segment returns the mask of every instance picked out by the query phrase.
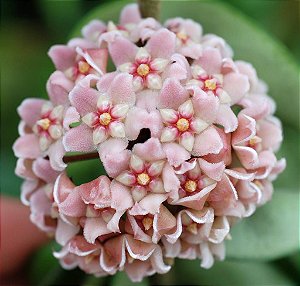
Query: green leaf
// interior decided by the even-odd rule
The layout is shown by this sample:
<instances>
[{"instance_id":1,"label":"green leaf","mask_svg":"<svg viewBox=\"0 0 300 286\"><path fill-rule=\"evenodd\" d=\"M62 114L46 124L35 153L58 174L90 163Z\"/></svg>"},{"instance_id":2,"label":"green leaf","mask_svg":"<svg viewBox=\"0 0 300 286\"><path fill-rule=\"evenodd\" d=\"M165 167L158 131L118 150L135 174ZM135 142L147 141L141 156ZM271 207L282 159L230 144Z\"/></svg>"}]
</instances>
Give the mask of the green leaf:
<instances>
[{"instance_id":1,"label":"green leaf","mask_svg":"<svg viewBox=\"0 0 300 286\"><path fill-rule=\"evenodd\" d=\"M298 249L299 241L298 233L299 219L299 195L296 193L290 192L285 189L277 189L274 194L272 201L263 207L259 208L253 216L245 219L234 226L231 233L232 237L232 240L227 242L226 248L228 257L238 259L273 259L281 257L285 255L294 253Z\"/></svg>"},{"instance_id":2,"label":"green leaf","mask_svg":"<svg viewBox=\"0 0 300 286\"><path fill-rule=\"evenodd\" d=\"M76 186L84 183L86 183L95 179L101 175L106 174L106 173L100 159L92 159L94 160L90 160L75 162L69 163L67 168L67 172L68 176L72 179Z\"/></svg>"},{"instance_id":3,"label":"green leaf","mask_svg":"<svg viewBox=\"0 0 300 286\"><path fill-rule=\"evenodd\" d=\"M215 286L220 285L225 286L252 285L282 285L286 286L291 285L296 285L296 283L286 275L278 271L277 267L270 263L254 262L234 262L230 261L216 262L212 268L208 270L200 268L200 262L198 261L181 260L177 259L173 268L168 274L162 276L162 284L156 283L159 285L213 285ZM166 280L163 276L170 276L169 283L165 283Z\"/></svg>"}]
</instances>

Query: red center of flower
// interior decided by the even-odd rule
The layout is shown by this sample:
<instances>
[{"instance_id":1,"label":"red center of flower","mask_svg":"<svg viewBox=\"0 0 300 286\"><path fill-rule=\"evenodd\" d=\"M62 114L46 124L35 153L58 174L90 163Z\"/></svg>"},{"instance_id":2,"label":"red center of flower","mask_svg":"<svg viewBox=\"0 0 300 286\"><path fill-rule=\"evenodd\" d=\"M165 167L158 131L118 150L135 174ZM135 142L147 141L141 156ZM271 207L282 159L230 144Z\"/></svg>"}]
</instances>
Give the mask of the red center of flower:
<instances>
[{"instance_id":1,"label":"red center of flower","mask_svg":"<svg viewBox=\"0 0 300 286\"><path fill-rule=\"evenodd\" d=\"M201 87L204 91L209 92L209 91L214 93L214 95L217 95L217 92L220 87L221 87L221 83L220 82L216 77L210 76L204 75L206 76L200 76L198 79L202 82L202 86Z\"/></svg>"}]
</instances>

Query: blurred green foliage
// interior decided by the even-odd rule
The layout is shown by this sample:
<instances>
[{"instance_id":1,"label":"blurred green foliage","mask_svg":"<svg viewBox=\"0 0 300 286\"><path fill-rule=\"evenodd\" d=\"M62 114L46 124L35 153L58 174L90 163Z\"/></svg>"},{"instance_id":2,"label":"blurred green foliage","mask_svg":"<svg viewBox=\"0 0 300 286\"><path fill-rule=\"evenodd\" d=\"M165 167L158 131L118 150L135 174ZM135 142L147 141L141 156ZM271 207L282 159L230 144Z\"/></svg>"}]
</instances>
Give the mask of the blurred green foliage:
<instances>
[{"instance_id":1,"label":"blurred green foliage","mask_svg":"<svg viewBox=\"0 0 300 286\"><path fill-rule=\"evenodd\" d=\"M270 84L271 95L275 95L279 106L278 114L284 125L285 140L278 157L287 157L288 167L276 183L277 193L273 202L259 210L257 214L238 226L233 231L233 237L245 234L228 245L229 255L234 258L252 258L255 251L259 254L270 253L270 249L261 249L260 253L251 243L260 237L262 231L268 232L268 223L272 220L284 227L288 228L286 233L271 232L266 235L271 248L275 246L273 258L290 253L295 247L289 248L291 244L285 239L289 233L289 240L297 245L297 205L299 158L299 87L297 79L298 69L297 63L300 59L299 18L299 1L227 0L221 1L202 1L203 5L214 2L216 9L202 18L207 22L214 15L215 25L204 26L204 32L214 32L224 36L233 46L238 58L255 62L259 68L259 75ZM47 79L54 68L46 54L51 45L66 42L72 30L86 13L104 2L103 9L106 9L105 18L117 17L116 11L105 6L109 4L121 7L126 2L112 3L118 1L49 1L45 0L27 1L18 1L2 0L1 5L2 22L1 49L1 190L5 195L19 196L21 180L14 175L15 160L11 147L18 135L17 128L19 120L16 109L23 99L29 97L46 97L45 87ZM177 284L243 285L295 285L299 274L299 257L293 256L269 263L257 262L238 262L230 261L216 264L214 268L208 271L199 268L199 262L176 261L175 267L169 274L154 277L155 283L168 285ZM75 281L84 285L100 285L105 280L86 277L79 271L68 272L61 269L56 259L51 256L52 244L36 255L32 262L32 285L71 285ZM244 46L235 37L245 26L246 21L266 32L275 39L276 47L270 46L269 38L260 37L266 41L255 42L249 47ZM176 10L178 16L182 13L197 13L195 2L184 3L179 2L170 9L163 10L163 16L171 15ZM284 65L284 61L277 67L271 59L267 64L262 57L267 46L273 56L277 57L279 49L285 54L282 59L288 59L290 69ZM220 8L219 2L224 2L241 12L233 19L221 9L219 16L215 12ZM119 274L105 281L105 285L132 285L123 274ZM77 179L77 183L84 182L88 174L79 171L85 169L74 164L70 171ZM90 161L85 164L93 169L93 179L97 176L98 166L94 166L95 162ZM265 220L265 224L257 225L257 229L251 227L251 221ZM244 38L258 36L246 33ZM235 44L243 49L235 49ZM149 285L147 281L140 285ZM236 29L231 27L236 22ZM264 52L259 54L256 49ZM168 5L166 0L163 5ZM288 205L289 209L283 207Z\"/></svg>"}]
</instances>

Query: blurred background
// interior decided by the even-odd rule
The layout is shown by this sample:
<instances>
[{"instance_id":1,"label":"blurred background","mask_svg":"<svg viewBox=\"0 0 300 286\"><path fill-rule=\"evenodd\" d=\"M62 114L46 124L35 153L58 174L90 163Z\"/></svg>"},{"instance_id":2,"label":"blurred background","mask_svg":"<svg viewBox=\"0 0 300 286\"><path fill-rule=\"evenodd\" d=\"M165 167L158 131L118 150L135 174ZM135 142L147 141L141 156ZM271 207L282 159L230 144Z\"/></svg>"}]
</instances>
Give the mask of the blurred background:
<instances>
[{"instance_id":1,"label":"blurred background","mask_svg":"<svg viewBox=\"0 0 300 286\"><path fill-rule=\"evenodd\" d=\"M46 97L45 85L48 77L54 70L53 65L48 57L47 52L51 45L66 43L74 27L83 16L95 7L116 1L89 1L85 0L69 1L41 1L35 0L25 1L1 0L1 7L1 189L2 195L19 197L21 180L14 175L16 160L11 149L13 143L18 136L17 127L19 120L16 109L23 99L29 97ZM237 10L260 29L266 32L285 47L291 60L298 65L300 60L299 15L299 1L235 0L224 0L228 5ZM78 271L67 272L60 269L56 261L49 252L53 245L48 246L32 254L22 272L24 285L63 285L79 285L82 280L84 285L100 285L100 281L85 277ZM290 177L298 178L299 151L299 142L298 127L299 121L292 124L287 119L286 136L287 140L281 151L281 155L292 159L286 173L279 179L278 186L282 187L288 184L288 188L298 189L298 180L289 180ZM283 265L289 265L289 270L282 271L291 281L295 283L299 266L296 262L296 256L292 256L286 260L280 259L272 263L272 267L268 265L266 269L268 275L275 275L275 280L280 281L281 277L272 270L273 265L277 270ZM228 263L222 268L215 267L214 272L206 272L203 277L206 284L219 283L209 278L225 270L230 274L238 265ZM111 281L105 280L104 285L124 285L129 282L121 275ZM166 276L160 283L168 284L173 279ZM195 267L186 262L184 267L190 269ZM298 111L294 118L299 116L298 106L292 110ZM288 98L288 86L287 91L282 96ZM240 273L248 269L241 266ZM247 280L236 280L235 284ZM204 32L210 31L204 25ZM252 43L255 49L256 43Z\"/></svg>"}]
</instances>

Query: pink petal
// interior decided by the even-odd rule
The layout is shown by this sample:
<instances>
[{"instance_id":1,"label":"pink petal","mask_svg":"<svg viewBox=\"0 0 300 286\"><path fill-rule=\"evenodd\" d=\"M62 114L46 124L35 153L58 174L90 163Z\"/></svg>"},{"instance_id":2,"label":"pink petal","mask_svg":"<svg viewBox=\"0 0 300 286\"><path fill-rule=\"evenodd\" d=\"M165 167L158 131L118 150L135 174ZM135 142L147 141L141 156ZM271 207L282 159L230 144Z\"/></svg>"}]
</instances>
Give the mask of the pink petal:
<instances>
[{"instance_id":1,"label":"pink petal","mask_svg":"<svg viewBox=\"0 0 300 286\"><path fill-rule=\"evenodd\" d=\"M55 235L55 239L59 244L63 246L73 237L79 232L80 228L80 226L78 225L76 226L71 224L67 224L67 223L60 219L58 219L57 227L56 230Z\"/></svg>"},{"instance_id":2,"label":"pink petal","mask_svg":"<svg viewBox=\"0 0 300 286\"><path fill-rule=\"evenodd\" d=\"M180 83L178 80L170 78L169 78L165 80L159 96L159 101L158 108L170 108L175 110L179 109L177 108L188 99L189 95L188 93Z\"/></svg>"},{"instance_id":3,"label":"pink petal","mask_svg":"<svg viewBox=\"0 0 300 286\"><path fill-rule=\"evenodd\" d=\"M142 159L146 161L153 161L160 160L165 158L165 154L162 148L160 141L156 138L150 138L144 143L140 143L135 145L133 149L133 153L134 153Z\"/></svg>"},{"instance_id":4,"label":"pink petal","mask_svg":"<svg viewBox=\"0 0 300 286\"><path fill-rule=\"evenodd\" d=\"M165 164L162 175L164 186L165 191L168 192L174 191L177 192L180 186L180 182L174 171L172 167L167 163L168 164Z\"/></svg>"},{"instance_id":5,"label":"pink petal","mask_svg":"<svg viewBox=\"0 0 300 286\"><path fill-rule=\"evenodd\" d=\"M214 96L210 96L199 88L194 86L194 87L190 88L193 93L193 95L192 100L195 113L196 116L202 119L207 122L211 123L215 121L219 108L220 104L218 98Z\"/></svg>"},{"instance_id":6,"label":"pink petal","mask_svg":"<svg viewBox=\"0 0 300 286\"><path fill-rule=\"evenodd\" d=\"M165 72L161 75L164 79L169 78L171 78L179 80L184 80L190 77L190 73L191 75L189 64L184 56L180 54L177 53L172 55L170 59L171 63L168 67L167 65Z\"/></svg>"},{"instance_id":7,"label":"pink petal","mask_svg":"<svg viewBox=\"0 0 300 286\"><path fill-rule=\"evenodd\" d=\"M141 129L145 128L149 128L151 132L151 136L154 137L160 137L161 132L163 128L163 124L159 113L157 110L149 113L145 110L141 108L133 108L128 112L127 117L125 123L125 127L126 135L129 140L133 140L137 139L137 138L140 133Z\"/></svg>"},{"instance_id":8,"label":"pink petal","mask_svg":"<svg viewBox=\"0 0 300 286\"><path fill-rule=\"evenodd\" d=\"M100 266L107 272L111 274L112 274L116 273L117 267L122 267L125 263L126 259L125 252L125 237L122 235L114 238L112 238L105 242L103 251L101 252L100 259Z\"/></svg>"},{"instance_id":9,"label":"pink petal","mask_svg":"<svg viewBox=\"0 0 300 286\"><path fill-rule=\"evenodd\" d=\"M139 108L145 109L146 111L151 112L156 110L158 104L159 96L159 91L157 90L145 89L143 90L138 92L138 94L136 102L136 106Z\"/></svg>"},{"instance_id":10,"label":"pink petal","mask_svg":"<svg viewBox=\"0 0 300 286\"><path fill-rule=\"evenodd\" d=\"M58 208L59 212L67 216L76 217L80 217L85 216L86 212L86 206L82 200L78 190L75 187L69 194L65 200L59 204L58 203Z\"/></svg>"},{"instance_id":11,"label":"pink petal","mask_svg":"<svg viewBox=\"0 0 300 286\"><path fill-rule=\"evenodd\" d=\"M49 57L50 57L54 64L56 68L57 69L63 71L74 65L75 61L76 54L75 49L64 45L54 45L56 46L52 46L48 52Z\"/></svg>"},{"instance_id":12,"label":"pink petal","mask_svg":"<svg viewBox=\"0 0 300 286\"><path fill-rule=\"evenodd\" d=\"M86 218L83 232L85 239L90 243L94 243L97 237L107 234L111 233L111 232L107 227L107 223L101 218L103 217L100 217L96 218Z\"/></svg>"},{"instance_id":13,"label":"pink petal","mask_svg":"<svg viewBox=\"0 0 300 286\"><path fill-rule=\"evenodd\" d=\"M111 184L111 188L112 202L111 207L119 211L122 210L126 210L133 206L133 202L131 194L129 188L113 180Z\"/></svg>"},{"instance_id":14,"label":"pink petal","mask_svg":"<svg viewBox=\"0 0 300 286\"><path fill-rule=\"evenodd\" d=\"M83 201L87 204L93 204L101 208L109 207L111 203L110 185L110 181L108 177L104 176L101 176L96 179L88 183L83 184L75 188L79 189L78 190Z\"/></svg>"},{"instance_id":15,"label":"pink petal","mask_svg":"<svg viewBox=\"0 0 300 286\"><path fill-rule=\"evenodd\" d=\"M58 140L50 146L47 152L48 153L51 167L55 170L60 171L64 170L67 166L68 165L64 163L63 158L66 152L63 145L61 138L60 140Z\"/></svg>"},{"instance_id":16,"label":"pink petal","mask_svg":"<svg viewBox=\"0 0 300 286\"><path fill-rule=\"evenodd\" d=\"M32 127L36 122L36 121L40 119L41 111L42 107L47 101L42 99L28 98L24 100L23 100L21 104L17 109L18 113L22 119L23 120L24 120L29 127Z\"/></svg>"},{"instance_id":17,"label":"pink petal","mask_svg":"<svg viewBox=\"0 0 300 286\"><path fill-rule=\"evenodd\" d=\"M129 163L130 155L130 151L126 150L127 144L128 143L124 140L120 139L115 139L111 138L103 143L99 146L99 152L100 158L106 171L109 176L114 177L118 176L121 172L127 169Z\"/></svg>"},{"instance_id":18,"label":"pink petal","mask_svg":"<svg viewBox=\"0 0 300 286\"><path fill-rule=\"evenodd\" d=\"M217 184L215 183L210 185L209 185L203 189L199 192L194 195L185 197L182 198L173 202L172 203L172 204L179 205L183 205L183 206L197 210L201 210L203 208L206 201L208 197L210 192L215 188Z\"/></svg>"},{"instance_id":19,"label":"pink petal","mask_svg":"<svg viewBox=\"0 0 300 286\"><path fill-rule=\"evenodd\" d=\"M159 245L157 245L153 253L153 254L150 259L151 261L152 266L154 270L158 273L163 274L168 272L171 268L171 266L170 265L166 265L163 259L163 256L161 248Z\"/></svg>"},{"instance_id":20,"label":"pink petal","mask_svg":"<svg viewBox=\"0 0 300 286\"><path fill-rule=\"evenodd\" d=\"M206 161L203 159L199 158L198 160L201 170L209 177L216 181L220 181L222 177L223 173L225 169L225 165L224 162L212 163L210 163Z\"/></svg>"},{"instance_id":21,"label":"pink petal","mask_svg":"<svg viewBox=\"0 0 300 286\"><path fill-rule=\"evenodd\" d=\"M234 104L239 102L242 98L249 90L250 86L249 81L247 76L241 74L235 73L229 73L224 76L224 80L223 85L224 88L230 96L231 98L231 104L234 105Z\"/></svg>"},{"instance_id":22,"label":"pink petal","mask_svg":"<svg viewBox=\"0 0 300 286\"><path fill-rule=\"evenodd\" d=\"M16 175L22 178L26 179L37 180L37 178L32 169L32 165L34 161L29 159L19 158L17 161L17 162L15 170Z\"/></svg>"},{"instance_id":23,"label":"pink petal","mask_svg":"<svg viewBox=\"0 0 300 286\"><path fill-rule=\"evenodd\" d=\"M108 91L108 95L109 95L111 99L113 104L134 104L135 102L135 94L133 90L132 79L132 75L124 73L121 73L116 76L112 82Z\"/></svg>"},{"instance_id":24,"label":"pink petal","mask_svg":"<svg viewBox=\"0 0 300 286\"><path fill-rule=\"evenodd\" d=\"M163 145L163 149L165 153L167 158L170 165L173 166L177 167L185 161L189 159L190 159L190 153L183 147L176 143L164 143Z\"/></svg>"},{"instance_id":25,"label":"pink petal","mask_svg":"<svg viewBox=\"0 0 300 286\"><path fill-rule=\"evenodd\" d=\"M56 179L53 191L53 195L55 203L59 205L62 202L68 197L69 193L73 190L75 186L68 176L67 176L65 172L64 172Z\"/></svg>"},{"instance_id":26,"label":"pink petal","mask_svg":"<svg viewBox=\"0 0 300 286\"><path fill-rule=\"evenodd\" d=\"M138 215L149 214L147 213L153 214L158 213L161 205L163 201L165 201L167 197L163 194L155 194L151 193L146 196L133 207L129 212L129 214L134 215Z\"/></svg>"},{"instance_id":27,"label":"pink petal","mask_svg":"<svg viewBox=\"0 0 300 286\"><path fill-rule=\"evenodd\" d=\"M232 159L231 140L231 133L225 133L223 129L222 128L214 127L214 128L217 132L222 143L222 147L220 151L216 154L214 153L206 155L204 156L206 157L202 158L209 162L214 163L216 163L222 161L226 164L224 165L228 165L230 164Z\"/></svg>"},{"instance_id":28,"label":"pink petal","mask_svg":"<svg viewBox=\"0 0 300 286\"><path fill-rule=\"evenodd\" d=\"M82 152L90 152L96 149L93 143L92 130L91 128L86 125L82 123L82 124L67 131L63 138L63 145L65 149L67 152L71 151Z\"/></svg>"},{"instance_id":29,"label":"pink petal","mask_svg":"<svg viewBox=\"0 0 300 286\"><path fill-rule=\"evenodd\" d=\"M140 15L140 12L137 4L133 3L135 4L129 4L124 7L121 12L119 21L121 25L131 24L134 23L139 23L142 19Z\"/></svg>"},{"instance_id":30,"label":"pink petal","mask_svg":"<svg viewBox=\"0 0 300 286\"><path fill-rule=\"evenodd\" d=\"M72 89L74 85L74 83L66 77L64 73L60 71L54 71L56 72L52 73L47 82L46 89L47 87L47 92L51 101L54 105L63 105L67 103L68 103L69 99L68 98L69 93Z\"/></svg>"},{"instance_id":31,"label":"pink petal","mask_svg":"<svg viewBox=\"0 0 300 286\"><path fill-rule=\"evenodd\" d=\"M252 148L243 146L235 146L233 147L239 159L244 167L247 168L252 169L256 167L258 163L258 155L256 151Z\"/></svg>"},{"instance_id":32,"label":"pink petal","mask_svg":"<svg viewBox=\"0 0 300 286\"><path fill-rule=\"evenodd\" d=\"M13 146L13 150L16 157L32 159L38 158L41 154L41 152L39 142L39 138L34 134L27 134L20 137L14 142Z\"/></svg>"},{"instance_id":33,"label":"pink petal","mask_svg":"<svg viewBox=\"0 0 300 286\"><path fill-rule=\"evenodd\" d=\"M222 58L220 53L218 49L212 48L207 48L205 49L204 49L203 53L199 60L197 62L207 73L211 75L220 73L222 61Z\"/></svg>"},{"instance_id":34,"label":"pink petal","mask_svg":"<svg viewBox=\"0 0 300 286\"><path fill-rule=\"evenodd\" d=\"M281 143L283 138L282 135L282 129L279 121L278 123L274 117L273 117L268 120L261 120L259 123L259 128L257 132L257 134L261 139L262 137L262 143L263 149L267 149L271 148L272 150L277 151L280 146Z\"/></svg>"},{"instance_id":35,"label":"pink petal","mask_svg":"<svg viewBox=\"0 0 300 286\"><path fill-rule=\"evenodd\" d=\"M85 38L92 41L96 41L99 36L106 30L106 26L102 21L96 20L92 20L86 25L82 28L81 32L84 37Z\"/></svg>"},{"instance_id":36,"label":"pink petal","mask_svg":"<svg viewBox=\"0 0 300 286\"><path fill-rule=\"evenodd\" d=\"M98 49L89 49L86 51L87 55L86 59L89 64L97 71L98 71L100 75L104 74L106 70L108 56L108 52L107 49L100 49L96 48Z\"/></svg>"},{"instance_id":37,"label":"pink petal","mask_svg":"<svg viewBox=\"0 0 300 286\"><path fill-rule=\"evenodd\" d=\"M204 130L201 134L195 136L195 140L194 147L192 153L193 155L197 156L201 156L206 155L211 153L214 154L218 154L221 150L223 146L223 143L220 136L214 127L208 127L208 128Z\"/></svg>"},{"instance_id":38,"label":"pink petal","mask_svg":"<svg viewBox=\"0 0 300 286\"><path fill-rule=\"evenodd\" d=\"M162 28L151 36L146 45L147 50L149 51L153 59L154 58L170 58L173 53L175 52L175 48L176 38L175 34L167 30Z\"/></svg>"},{"instance_id":39,"label":"pink petal","mask_svg":"<svg viewBox=\"0 0 300 286\"><path fill-rule=\"evenodd\" d=\"M94 75L88 75L83 79L79 82L76 85L72 91L70 92L69 97L71 103L77 110L80 114L82 116L83 116L90 112L96 111L97 107L97 102L99 94L95 89L91 87L91 82L96 79Z\"/></svg>"},{"instance_id":40,"label":"pink petal","mask_svg":"<svg viewBox=\"0 0 300 286\"><path fill-rule=\"evenodd\" d=\"M39 158L33 162L32 168L37 177L48 183L54 183L56 179L60 173L59 172L54 170L51 168L49 160L47 160L43 158Z\"/></svg>"},{"instance_id":41,"label":"pink petal","mask_svg":"<svg viewBox=\"0 0 300 286\"><path fill-rule=\"evenodd\" d=\"M125 235L126 239L125 240L126 247L129 254L132 258L145 261L146 260L149 258L154 251L155 247L155 244L151 243L147 243L140 241L136 240L130 235Z\"/></svg>"},{"instance_id":42,"label":"pink petal","mask_svg":"<svg viewBox=\"0 0 300 286\"><path fill-rule=\"evenodd\" d=\"M110 42L108 47L110 54L115 65L118 66L124 63L130 62L134 62L135 56L137 52L138 48L137 46L127 39L120 36L119 35L111 44Z\"/></svg>"},{"instance_id":43,"label":"pink petal","mask_svg":"<svg viewBox=\"0 0 300 286\"><path fill-rule=\"evenodd\" d=\"M229 105L225 104L220 104L216 119L215 119L214 123L216 123L221 125L224 127L225 133L227 133L235 131L238 125L238 121L236 116L232 110L231 109Z\"/></svg>"},{"instance_id":44,"label":"pink petal","mask_svg":"<svg viewBox=\"0 0 300 286\"><path fill-rule=\"evenodd\" d=\"M66 110L65 115L63 121L63 126L65 130L69 130L72 123L75 123L80 122L80 115L77 111L75 107L71 106Z\"/></svg>"},{"instance_id":45,"label":"pink petal","mask_svg":"<svg viewBox=\"0 0 300 286\"><path fill-rule=\"evenodd\" d=\"M135 260L131 263L126 264L125 269L125 271L128 276L132 282L141 282L144 277L150 275L151 265L149 261L143 261Z\"/></svg>"}]
</instances>

